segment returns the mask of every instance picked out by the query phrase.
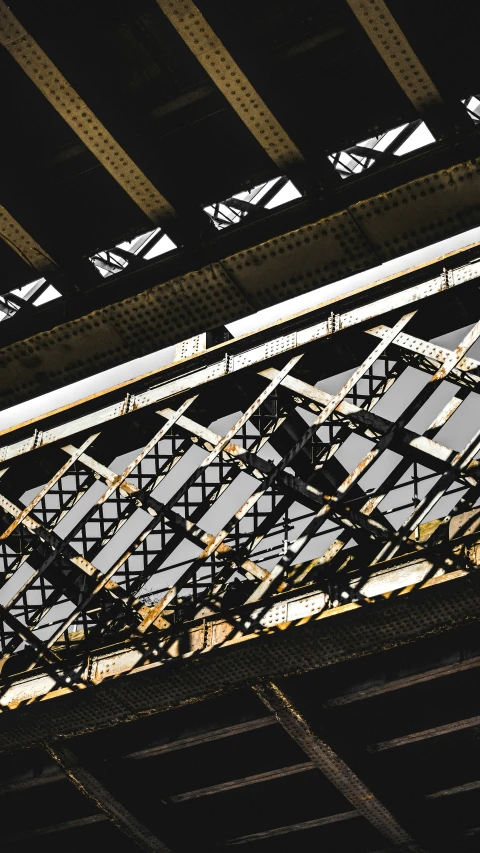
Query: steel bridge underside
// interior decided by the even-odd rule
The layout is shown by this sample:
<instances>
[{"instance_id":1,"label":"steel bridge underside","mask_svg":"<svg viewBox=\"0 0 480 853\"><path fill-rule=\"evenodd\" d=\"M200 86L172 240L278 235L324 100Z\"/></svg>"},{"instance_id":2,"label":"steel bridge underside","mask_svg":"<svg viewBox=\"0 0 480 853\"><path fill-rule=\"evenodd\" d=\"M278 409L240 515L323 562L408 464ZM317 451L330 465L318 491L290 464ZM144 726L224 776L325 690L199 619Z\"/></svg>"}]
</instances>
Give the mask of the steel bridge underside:
<instances>
[{"instance_id":1,"label":"steel bridge underside","mask_svg":"<svg viewBox=\"0 0 480 853\"><path fill-rule=\"evenodd\" d=\"M374 853L397 850L470 853L478 844L478 714L480 515L478 402L479 370L478 248L472 248L239 339L233 339L148 376L13 429L3 436L0 485L2 570L0 720L2 840L6 850L85 848L109 843L124 851L253 850L313 849Z\"/></svg>"},{"instance_id":2,"label":"steel bridge underside","mask_svg":"<svg viewBox=\"0 0 480 853\"><path fill-rule=\"evenodd\" d=\"M480 682L480 416L479 244L329 301L242 338L228 340L159 369L0 434L0 839L2 850L84 853L85 848L147 853L324 851L328 853L474 853L480 836ZM223 2L219 0L88 0L74 5L55 0L0 0L0 70L4 79L0 214L0 409L236 320L480 225L479 170L478 39L469 4L378 0ZM431 140L418 149L411 143L420 131Z\"/></svg>"}]
</instances>

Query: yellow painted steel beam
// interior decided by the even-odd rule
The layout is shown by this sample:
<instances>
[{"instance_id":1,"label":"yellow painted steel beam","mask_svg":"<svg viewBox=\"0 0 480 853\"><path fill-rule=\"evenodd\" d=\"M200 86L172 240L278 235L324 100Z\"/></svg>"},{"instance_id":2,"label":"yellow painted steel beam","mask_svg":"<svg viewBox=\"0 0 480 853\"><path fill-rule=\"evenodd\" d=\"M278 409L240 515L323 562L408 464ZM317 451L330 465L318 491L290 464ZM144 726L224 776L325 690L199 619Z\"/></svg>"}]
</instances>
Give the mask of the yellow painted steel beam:
<instances>
[{"instance_id":1,"label":"yellow painted steel beam","mask_svg":"<svg viewBox=\"0 0 480 853\"><path fill-rule=\"evenodd\" d=\"M262 99L192 0L156 0L159 6L212 80L236 112L248 129L283 174L290 167L304 164L303 155Z\"/></svg>"},{"instance_id":2,"label":"yellow painted steel beam","mask_svg":"<svg viewBox=\"0 0 480 853\"><path fill-rule=\"evenodd\" d=\"M0 0L0 43L11 55L40 91L107 171L153 223L163 222L175 216L174 208L146 176L109 132L11 11L4 0Z\"/></svg>"},{"instance_id":3,"label":"yellow painted steel beam","mask_svg":"<svg viewBox=\"0 0 480 853\"><path fill-rule=\"evenodd\" d=\"M345 0L351 9L390 71L417 111L421 114L444 105L440 93L387 6L384 0Z\"/></svg>"},{"instance_id":4,"label":"yellow painted steel beam","mask_svg":"<svg viewBox=\"0 0 480 853\"><path fill-rule=\"evenodd\" d=\"M54 261L48 254L9 212L6 208L0 205L0 237L30 266L42 275L47 275L56 269L56 265Z\"/></svg>"}]
</instances>

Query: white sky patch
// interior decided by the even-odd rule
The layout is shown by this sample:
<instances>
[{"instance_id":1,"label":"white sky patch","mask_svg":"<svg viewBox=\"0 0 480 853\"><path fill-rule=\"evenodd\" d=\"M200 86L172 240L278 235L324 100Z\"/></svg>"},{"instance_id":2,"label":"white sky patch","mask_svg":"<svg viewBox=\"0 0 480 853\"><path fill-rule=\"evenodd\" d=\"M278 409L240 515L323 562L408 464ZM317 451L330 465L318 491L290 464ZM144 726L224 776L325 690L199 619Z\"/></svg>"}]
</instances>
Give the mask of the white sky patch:
<instances>
[{"instance_id":1,"label":"white sky patch","mask_svg":"<svg viewBox=\"0 0 480 853\"><path fill-rule=\"evenodd\" d=\"M290 180L282 186L282 182L287 179L280 176L258 185L250 190L237 193L226 200L208 206L203 209L211 218L216 228L220 230L238 223L248 215L248 210L240 210L233 205L233 200L238 200L254 206L264 207L266 209L272 209L302 197L301 194ZM278 190L268 202L264 203L264 197L269 193L273 192L276 184L280 184Z\"/></svg>"},{"instance_id":2,"label":"white sky patch","mask_svg":"<svg viewBox=\"0 0 480 853\"><path fill-rule=\"evenodd\" d=\"M435 138L429 130L425 123L422 123L413 133L395 152L395 156L401 156L411 152L431 143L435 142Z\"/></svg>"},{"instance_id":3,"label":"white sky patch","mask_svg":"<svg viewBox=\"0 0 480 853\"><path fill-rule=\"evenodd\" d=\"M132 256L139 255L147 261L177 248L176 244L165 234L163 234L161 228L157 228L139 235L131 240L123 241L112 248L100 251L90 256L90 260L96 267L104 278L108 277L122 271L128 267L130 259L115 250L122 250Z\"/></svg>"},{"instance_id":4,"label":"white sky patch","mask_svg":"<svg viewBox=\"0 0 480 853\"><path fill-rule=\"evenodd\" d=\"M46 278L40 278L25 285L20 288L11 291L13 294L18 296L27 301L29 297L38 287L46 282Z\"/></svg>"},{"instance_id":5,"label":"white sky patch","mask_svg":"<svg viewBox=\"0 0 480 853\"><path fill-rule=\"evenodd\" d=\"M24 302L28 302L37 307L61 296L60 292L54 287L48 284L46 278L39 278L21 287L13 290L8 293L2 295L3 302L8 305L8 309L0 309L0 321L6 320L15 315L20 308L22 303L15 301L15 296Z\"/></svg>"},{"instance_id":6,"label":"white sky patch","mask_svg":"<svg viewBox=\"0 0 480 853\"><path fill-rule=\"evenodd\" d=\"M265 204L265 209L272 209L295 199L301 198L301 194L290 180L277 194L271 201Z\"/></svg>"},{"instance_id":7,"label":"white sky patch","mask_svg":"<svg viewBox=\"0 0 480 853\"><path fill-rule=\"evenodd\" d=\"M467 109L474 120L480 119L480 102L479 98L475 96L470 96L472 97L466 99L461 103L464 103Z\"/></svg>"},{"instance_id":8,"label":"white sky patch","mask_svg":"<svg viewBox=\"0 0 480 853\"><path fill-rule=\"evenodd\" d=\"M256 330L340 295L344 295L363 286L414 266L434 259L440 255L460 249L480 240L480 226L414 252L407 254L383 264L285 301L227 325L230 332L236 337ZM123 364L22 403L0 412L0 429L5 429L111 387L172 363L176 347L170 346Z\"/></svg>"},{"instance_id":9,"label":"white sky patch","mask_svg":"<svg viewBox=\"0 0 480 853\"><path fill-rule=\"evenodd\" d=\"M39 306L61 296L60 292L52 285L49 285L47 289L36 299L32 302L35 306Z\"/></svg>"},{"instance_id":10,"label":"white sky patch","mask_svg":"<svg viewBox=\"0 0 480 853\"><path fill-rule=\"evenodd\" d=\"M165 233L158 242L144 255L144 259L149 260L160 255L164 254L169 251L173 249L177 248L175 243L168 237Z\"/></svg>"},{"instance_id":11,"label":"white sky patch","mask_svg":"<svg viewBox=\"0 0 480 853\"><path fill-rule=\"evenodd\" d=\"M363 140L356 144L361 148L384 153L388 147L391 154L400 157L436 141L423 121L419 126L412 130L410 135L399 147L395 147L395 141L409 125L405 124L392 129L378 136ZM371 167L375 160L354 151L355 145L350 148L328 156L330 160L340 174L342 178L346 178L354 174L358 174Z\"/></svg>"}]
</instances>

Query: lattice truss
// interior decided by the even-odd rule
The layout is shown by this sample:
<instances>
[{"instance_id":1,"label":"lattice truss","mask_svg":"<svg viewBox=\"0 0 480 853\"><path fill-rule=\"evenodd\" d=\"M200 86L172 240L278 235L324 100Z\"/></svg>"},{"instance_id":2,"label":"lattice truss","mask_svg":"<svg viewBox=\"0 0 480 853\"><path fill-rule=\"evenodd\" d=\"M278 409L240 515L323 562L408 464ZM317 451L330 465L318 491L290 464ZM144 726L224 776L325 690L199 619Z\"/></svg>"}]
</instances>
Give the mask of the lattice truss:
<instances>
[{"instance_id":1,"label":"lattice truss","mask_svg":"<svg viewBox=\"0 0 480 853\"><path fill-rule=\"evenodd\" d=\"M234 398L240 409L212 423L211 386L173 406L148 415L159 420L149 442L141 449L112 461L96 457L101 432L61 448L65 461L43 487L14 500L12 494L0 494L4 523L1 538L1 652L4 661L21 650L30 668L42 666L70 682L78 657L121 638L161 644L166 636L178 638L187 623L216 614L240 613L247 603L261 608L281 591L313 585L325 592L325 607L365 599L369 577L391 567L400 554L415 551L440 554L435 570L442 566L442 549L448 544L450 519L474 507L480 494L479 434L472 419L470 440L458 450L444 445L439 434L469 397L479 391L479 363L466 354L480 336L480 321L472 328L453 352L408 334L409 313L392 326L382 325L361 333L372 345L370 353L348 378L338 378L336 392L300 380L303 354L300 350L278 367L250 368L238 374ZM435 403L435 415L420 435L412 428ZM400 408L395 420L382 414Z\"/></svg>"}]
</instances>

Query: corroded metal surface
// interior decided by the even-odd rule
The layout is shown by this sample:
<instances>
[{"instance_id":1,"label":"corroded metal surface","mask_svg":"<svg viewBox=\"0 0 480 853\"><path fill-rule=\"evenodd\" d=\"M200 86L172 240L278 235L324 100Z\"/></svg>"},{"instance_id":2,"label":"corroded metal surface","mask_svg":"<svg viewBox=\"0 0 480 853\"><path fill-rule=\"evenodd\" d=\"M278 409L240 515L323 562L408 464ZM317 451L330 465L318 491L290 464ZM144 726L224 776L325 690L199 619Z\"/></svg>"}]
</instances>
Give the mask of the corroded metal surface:
<instances>
[{"instance_id":1,"label":"corroded metal surface","mask_svg":"<svg viewBox=\"0 0 480 853\"><path fill-rule=\"evenodd\" d=\"M0 44L7 49L15 60L47 99L85 144L104 167L151 220L156 223L174 216L175 212L170 204L127 154L75 90L11 11L6 3L2 0L0 7Z\"/></svg>"},{"instance_id":2,"label":"corroded metal surface","mask_svg":"<svg viewBox=\"0 0 480 853\"><path fill-rule=\"evenodd\" d=\"M119 300L120 279L116 279L114 292L94 291L102 304L84 315L90 296L81 299L81 317L75 302L71 317L66 321L67 303L60 299L44 307L38 315L29 314L27 326L19 315L6 322L2 328L4 344L0 350L1 404L5 406L122 362L239 318L259 309L306 292L430 243L452 233L451 222L458 221L458 230L477 224L478 166L476 162L466 162L399 187L395 190L358 202L344 210L230 255L191 272L163 280L161 262L149 269L148 289L143 289L140 281L133 294ZM439 211L444 203L449 211L448 222ZM135 282L127 270L125 285L130 286Z\"/></svg>"},{"instance_id":3,"label":"corroded metal surface","mask_svg":"<svg viewBox=\"0 0 480 853\"><path fill-rule=\"evenodd\" d=\"M9 84L4 93L3 175L0 262L3 271L1 405L8 405L218 326L255 311L478 225L478 115L474 103L474 35L459 12L456 27L452 27L450 6L437 12L432 36L429 10L423 5L412 12L378 3L354 3L358 20L345 1L332 8L300 0L295 9L288 2L227 12L221 3L114 2L106 0L99 15L91 0L67 12L56 0L1 3L0 66ZM152 220L166 222L165 257L132 251L132 242L143 240ZM48 277L41 300L14 301L12 293L31 282L32 267ZM421 125L405 92L437 130L414 151ZM443 57L461 43L462 62L449 64L447 87ZM331 158L350 150L350 169L340 175ZM345 81L357 80L357 95L345 109ZM398 131L396 147L377 145L388 133ZM223 223L215 213L221 207L234 211ZM379 58L378 46L399 80ZM373 41L367 38L359 20L370 28ZM261 204L251 202L260 189Z\"/></svg>"},{"instance_id":4,"label":"corroded metal surface","mask_svg":"<svg viewBox=\"0 0 480 853\"><path fill-rule=\"evenodd\" d=\"M443 300L475 287L478 261L319 320L311 311L287 321L284 335L226 342L221 359L215 348L175 364L176 377L137 393L134 387L109 407L96 407L91 400L23 429L23 437L1 448L2 470L0 504L5 517L1 537L4 596L1 607L3 670L7 677L0 701L5 707L58 690L67 692L143 666L146 660L164 661L235 643L282 623L322 617L344 606L359 608L363 602L446 577L460 578L477 566L478 434L472 422L458 450L441 441L440 431L451 425L470 396L478 393L478 362L468 354L480 334L478 321L452 351L411 334L444 315ZM334 395L321 388L323 380L352 362L357 365ZM397 398L400 411L390 418L377 414L375 408ZM408 369L423 383L419 390L401 391ZM432 419L430 404L441 385L445 398ZM101 649L114 643L122 648L104 663ZM394 450L398 462L384 470L385 453ZM414 432L410 422L424 412L423 428ZM450 507L433 522L428 520L447 500ZM12 685L7 673L25 668L24 674ZM355 465L344 453L355 445ZM459 388L449 393L448 379L453 379ZM215 420L227 425L217 432Z\"/></svg>"},{"instance_id":5,"label":"corroded metal surface","mask_svg":"<svg viewBox=\"0 0 480 853\"><path fill-rule=\"evenodd\" d=\"M442 103L442 99L437 87L431 78L389 9L383 0L347 0L347 2L389 69L409 99L420 113L428 112L428 110Z\"/></svg>"}]
</instances>

